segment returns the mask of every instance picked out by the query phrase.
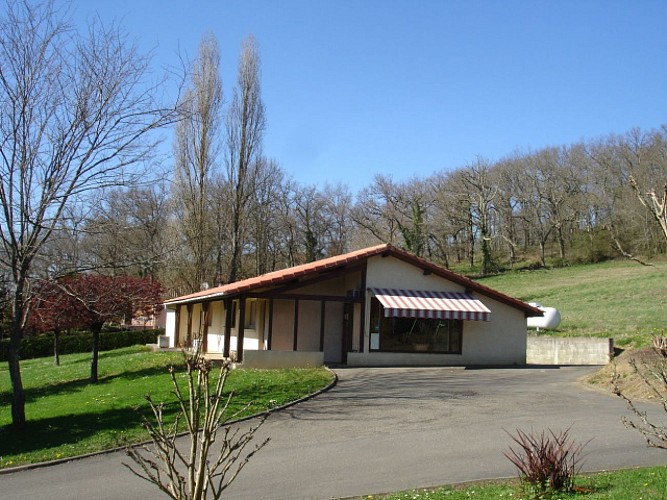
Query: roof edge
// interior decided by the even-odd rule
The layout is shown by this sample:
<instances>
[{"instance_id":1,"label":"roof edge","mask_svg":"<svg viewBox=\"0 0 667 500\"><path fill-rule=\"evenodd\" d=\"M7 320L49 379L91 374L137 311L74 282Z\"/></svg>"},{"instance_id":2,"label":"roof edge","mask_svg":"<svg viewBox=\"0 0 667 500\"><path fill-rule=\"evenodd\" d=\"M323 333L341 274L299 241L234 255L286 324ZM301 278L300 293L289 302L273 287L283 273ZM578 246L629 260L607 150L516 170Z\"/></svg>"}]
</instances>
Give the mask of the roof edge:
<instances>
[{"instance_id":1,"label":"roof edge","mask_svg":"<svg viewBox=\"0 0 667 500\"><path fill-rule=\"evenodd\" d=\"M273 285L279 285L298 278L314 273L333 269L360 262L379 255L392 256L448 280L463 286L468 290L473 291L523 311L528 316L543 316L542 311L518 299L512 297L448 269L442 267L388 243L384 243L316 261L264 274L259 276L198 292L166 300L162 303L167 306L178 305L238 296L255 289Z\"/></svg>"}]
</instances>

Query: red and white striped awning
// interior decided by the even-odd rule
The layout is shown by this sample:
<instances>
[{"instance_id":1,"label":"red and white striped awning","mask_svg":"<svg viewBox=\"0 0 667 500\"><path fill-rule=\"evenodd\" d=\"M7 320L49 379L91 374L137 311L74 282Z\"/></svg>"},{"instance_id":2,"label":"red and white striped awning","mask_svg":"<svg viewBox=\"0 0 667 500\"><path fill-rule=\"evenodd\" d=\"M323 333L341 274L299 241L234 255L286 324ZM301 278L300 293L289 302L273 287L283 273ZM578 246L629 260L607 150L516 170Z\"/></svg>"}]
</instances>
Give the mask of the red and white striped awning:
<instances>
[{"instance_id":1,"label":"red and white striped awning","mask_svg":"<svg viewBox=\"0 0 667 500\"><path fill-rule=\"evenodd\" d=\"M438 319L447 319L485 321L490 321L491 311L480 301L474 298L470 294L461 292L447 292L412 290L377 288L369 288L384 308L384 317L400 317Z\"/></svg>"}]
</instances>

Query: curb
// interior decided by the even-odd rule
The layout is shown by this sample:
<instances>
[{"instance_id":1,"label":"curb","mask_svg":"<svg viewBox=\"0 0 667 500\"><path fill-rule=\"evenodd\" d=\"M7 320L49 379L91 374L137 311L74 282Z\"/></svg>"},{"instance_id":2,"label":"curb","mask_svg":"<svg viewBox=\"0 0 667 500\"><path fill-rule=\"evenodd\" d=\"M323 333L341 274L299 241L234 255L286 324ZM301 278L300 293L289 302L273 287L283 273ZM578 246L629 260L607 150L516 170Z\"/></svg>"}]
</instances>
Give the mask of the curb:
<instances>
[{"instance_id":1,"label":"curb","mask_svg":"<svg viewBox=\"0 0 667 500\"><path fill-rule=\"evenodd\" d=\"M0 469L0 476L7 474L16 473L23 471L58 465L88 458L110 454L125 450L125 449L148 445L153 442L149 440L129 445L117 447L75 456L48 461L22 465L20 466ZM254 419L266 414L271 414L289 408L298 404L309 400L323 393L327 392L337 385L338 381L338 374L328 367L323 367L333 375L333 379L328 385L321 389L312 393L306 395L301 398L267 410L262 412L226 422L225 425L232 425ZM178 433L176 437L181 437L188 434L187 432Z\"/></svg>"}]
</instances>

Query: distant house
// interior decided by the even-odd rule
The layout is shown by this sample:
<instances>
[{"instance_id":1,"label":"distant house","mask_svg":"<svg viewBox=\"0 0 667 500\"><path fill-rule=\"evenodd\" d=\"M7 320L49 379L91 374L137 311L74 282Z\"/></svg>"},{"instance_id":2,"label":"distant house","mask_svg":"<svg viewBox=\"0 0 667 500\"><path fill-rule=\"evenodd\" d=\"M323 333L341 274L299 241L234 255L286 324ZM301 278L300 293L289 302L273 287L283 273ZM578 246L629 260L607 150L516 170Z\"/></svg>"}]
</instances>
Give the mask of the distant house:
<instances>
[{"instance_id":1,"label":"distant house","mask_svg":"<svg viewBox=\"0 0 667 500\"><path fill-rule=\"evenodd\" d=\"M246 366L267 367L330 364L344 364L353 366L526 364L526 317L542 315L539 309L392 246L384 244L274 272L166 301L166 332L171 346L190 346L201 340L203 350L211 355L234 357Z\"/></svg>"}]
</instances>

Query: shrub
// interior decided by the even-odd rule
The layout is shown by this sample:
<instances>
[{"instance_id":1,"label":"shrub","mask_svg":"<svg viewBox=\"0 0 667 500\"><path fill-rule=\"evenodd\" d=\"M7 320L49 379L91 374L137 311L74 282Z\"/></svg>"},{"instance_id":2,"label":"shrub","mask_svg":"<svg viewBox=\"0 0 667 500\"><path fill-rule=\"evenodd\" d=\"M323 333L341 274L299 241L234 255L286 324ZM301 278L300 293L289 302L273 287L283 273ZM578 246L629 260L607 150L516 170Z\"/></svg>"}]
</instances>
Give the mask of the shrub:
<instances>
[{"instance_id":1,"label":"shrub","mask_svg":"<svg viewBox=\"0 0 667 500\"><path fill-rule=\"evenodd\" d=\"M581 470L581 452L587 443L577 444L570 440L569 429L555 433L551 429L547 432L543 431L539 434L529 434L517 429L516 435L509 434L512 439L518 446L518 451L512 448L504 454L517 468L521 482L532 489L536 498L541 498L546 494L554 492L566 492L572 490L575 475Z\"/></svg>"},{"instance_id":2,"label":"shrub","mask_svg":"<svg viewBox=\"0 0 667 500\"><path fill-rule=\"evenodd\" d=\"M100 338L100 350L105 351L136 345L155 343L158 335L162 334L163 330L127 330L123 331L103 331ZM53 346L54 336L52 332L23 338L21 342L21 359L28 359L44 357L53 355ZM88 352L92 349L92 332L75 332L66 334L61 334L59 350L61 354L68 354ZM0 344L0 361L6 361L9 341L4 339Z\"/></svg>"}]
</instances>

